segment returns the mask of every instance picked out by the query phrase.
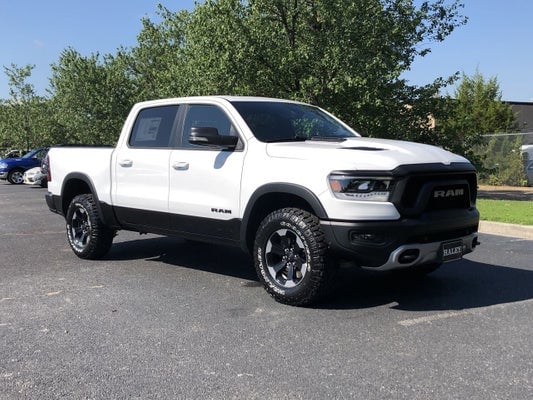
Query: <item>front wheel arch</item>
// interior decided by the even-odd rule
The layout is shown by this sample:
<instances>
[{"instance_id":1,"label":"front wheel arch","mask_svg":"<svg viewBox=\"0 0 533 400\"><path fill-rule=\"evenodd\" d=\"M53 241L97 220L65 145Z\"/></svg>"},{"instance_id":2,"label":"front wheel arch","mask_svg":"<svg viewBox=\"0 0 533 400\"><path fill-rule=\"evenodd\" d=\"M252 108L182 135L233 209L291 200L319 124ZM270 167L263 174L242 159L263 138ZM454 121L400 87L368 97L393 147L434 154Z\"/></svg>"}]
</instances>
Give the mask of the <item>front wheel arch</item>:
<instances>
[{"instance_id":1,"label":"front wheel arch","mask_svg":"<svg viewBox=\"0 0 533 400\"><path fill-rule=\"evenodd\" d=\"M289 207L297 208L308 212L320 219L328 219L326 211L316 195L307 188L296 184L278 183L271 183L259 187L252 195L247 203L246 209L244 210L240 233L242 250L250 254L252 253L256 232L262 220L273 211Z\"/></svg>"}]
</instances>

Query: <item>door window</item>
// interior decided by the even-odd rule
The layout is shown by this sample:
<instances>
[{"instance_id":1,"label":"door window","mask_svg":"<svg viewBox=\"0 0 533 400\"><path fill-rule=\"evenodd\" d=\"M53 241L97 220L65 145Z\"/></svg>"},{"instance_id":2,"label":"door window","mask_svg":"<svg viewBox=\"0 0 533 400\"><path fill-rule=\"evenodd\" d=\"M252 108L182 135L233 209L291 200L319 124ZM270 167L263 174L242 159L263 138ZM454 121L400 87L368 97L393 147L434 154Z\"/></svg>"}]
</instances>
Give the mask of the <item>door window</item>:
<instances>
[{"instance_id":1,"label":"door window","mask_svg":"<svg viewBox=\"0 0 533 400\"><path fill-rule=\"evenodd\" d=\"M194 127L208 127L217 129L219 135L230 136L238 136L237 132L227 115L219 107L212 105L190 105L184 122L184 126L182 147L191 148L200 148L204 150L208 149L206 147L192 144L188 142L191 129ZM236 147L239 149L240 145Z\"/></svg>"},{"instance_id":2,"label":"door window","mask_svg":"<svg viewBox=\"0 0 533 400\"><path fill-rule=\"evenodd\" d=\"M129 141L129 147L150 148L167 148L171 146L172 140L171 140L178 107L176 104L171 106L162 106L144 109L140 111L134 124Z\"/></svg>"}]
</instances>

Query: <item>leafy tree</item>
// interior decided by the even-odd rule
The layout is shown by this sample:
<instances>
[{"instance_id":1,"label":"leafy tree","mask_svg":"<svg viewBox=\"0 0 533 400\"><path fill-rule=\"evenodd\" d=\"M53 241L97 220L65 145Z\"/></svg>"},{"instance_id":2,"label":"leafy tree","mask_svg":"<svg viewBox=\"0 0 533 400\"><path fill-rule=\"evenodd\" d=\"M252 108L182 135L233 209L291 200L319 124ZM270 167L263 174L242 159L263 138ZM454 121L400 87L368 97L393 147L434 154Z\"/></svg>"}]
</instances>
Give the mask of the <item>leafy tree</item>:
<instances>
[{"instance_id":1,"label":"leafy tree","mask_svg":"<svg viewBox=\"0 0 533 400\"><path fill-rule=\"evenodd\" d=\"M517 128L516 116L509 105L502 102L498 81L494 78L485 79L480 72L476 72L471 78L463 74L462 79L455 92L453 98L449 96L444 100L447 111L447 117L438 122L436 132L442 136L450 139L442 145L453 151L463 154L477 165L478 169L483 170L484 166L484 161L487 156L487 145L482 136L491 133L511 132Z\"/></svg>"},{"instance_id":2,"label":"leafy tree","mask_svg":"<svg viewBox=\"0 0 533 400\"><path fill-rule=\"evenodd\" d=\"M134 62L140 54L159 67L157 79L153 77L154 70L134 68L138 81L158 82L153 86L181 95L216 94L259 95L297 99L324 106L364 133L377 136L432 140L426 119L434 108L434 94L455 78L438 79L424 87L413 87L400 78L402 72L409 69L414 59L429 52L428 43L442 40L467 20L460 15L461 4L456 0L447 4L445 0L425 1L417 9L411 0L362 0L355 2L336 0L207 0L198 4L191 13L173 13L162 7L160 11L161 21L158 25L145 20L138 47L132 51Z\"/></svg>"},{"instance_id":3,"label":"leafy tree","mask_svg":"<svg viewBox=\"0 0 533 400\"><path fill-rule=\"evenodd\" d=\"M190 80L187 73L187 61L183 55L183 49L185 45L185 31L190 21L190 13L184 10L174 13L159 5L159 15L161 22L155 23L147 18L142 19L143 27L137 38L137 45L130 52L122 51L120 56L124 62L130 78L131 78L136 98L139 101L157 98L176 97L190 94Z\"/></svg>"},{"instance_id":4,"label":"leafy tree","mask_svg":"<svg viewBox=\"0 0 533 400\"><path fill-rule=\"evenodd\" d=\"M492 185L500 185L523 186L527 183L524 165L520 149L522 142L521 137L503 136L491 136L485 147L486 156L484 160L483 169L480 175L482 181Z\"/></svg>"},{"instance_id":5,"label":"leafy tree","mask_svg":"<svg viewBox=\"0 0 533 400\"><path fill-rule=\"evenodd\" d=\"M400 75L411 67L414 58L428 54L430 43L444 40L454 29L467 21L460 13L462 6L459 0L443 0L423 1L416 7L411 0L361 0L354 2L339 0L206 0L195 4L195 10L174 12L160 5L158 23L144 18L137 45L131 49L118 49L116 54L83 56L71 48L64 50L52 69L50 98L41 105L48 116L40 125L49 129L48 137L56 143L67 142L105 144L113 143L132 104L137 101L158 97L212 94L259 95L288 98L310 102L325 107L365 134L373 136L401 138L439 144L448 140L449 130L433 131L428 121L428 115L440 116L449 110L434 95L457 77L441 78L421 87L410 86Z\"/></svg>"},{"instance_id":6,"label":"leafy tree","mask_svg":"<svg viewBox=\"0 0 533 400\"><path fill-rule=\"evenodd\" d=\"M52 97L50 105L59 128L56 132L56 139L62 142L89 144L113 144L118 137L125 118L134 102L132 82L126 72L126 67L120 52L117 56L107 55L101 58L97 53L85 58L73 49L69 48L63 51L57 63L52 66L52 77L50 81Z\"/></svg>"},{"instance_id":7,"label":"leafy tree","mask_svg":"<svg viewBox=\"0 0 533 400\"><path fill-rule=\"evenodd\" d=\"M11 63L10 67L4 67L4 72L8 78L10 99L3 102L0 113L2 116L0 124L0 140L5 147L13 147L28 150L34 147L45 144L46 138L42 133L42 127L40 123L41 111L44 102L43 98L36 95L34 87L28 80L35 65L28 65L21 67Z\"/></svg>"}]
</instances>

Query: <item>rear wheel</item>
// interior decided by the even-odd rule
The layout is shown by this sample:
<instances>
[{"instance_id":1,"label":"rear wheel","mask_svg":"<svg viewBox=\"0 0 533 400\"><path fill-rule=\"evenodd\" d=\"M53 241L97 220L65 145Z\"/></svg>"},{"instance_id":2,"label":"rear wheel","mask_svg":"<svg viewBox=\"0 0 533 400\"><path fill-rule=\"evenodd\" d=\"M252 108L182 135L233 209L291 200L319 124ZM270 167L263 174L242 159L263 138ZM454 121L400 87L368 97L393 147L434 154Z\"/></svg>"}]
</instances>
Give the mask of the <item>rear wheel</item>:
<instances>
[{"instance_id":1,"label":"rear wheel","mask_svg":"<svg viewBox=\"0 0 533 400\"><path fill-rule=\"evenodd\" d=\"M74 197L69 206L66 216L66 224L67 236L70 247L78 257L85 259L98 259L104 256L109 250L112 244L114 232L101 221L93 196L90 194L84 194Z\"/></svg>"},{"instance_id":2,"label":"rear wheel","mask_svg":"<svg viewBox=\"0 0 533 400\"><path fill-rule=\"evenodd\" d=\"M8 175L8 181L12 184L22 184L24 181L24 176L23 178L24 171L23 171L19 169L15 169L15 170L10 171Z\"/></svg>"},{"instance_id":3,"label":"rear wheel","mask_svg":"<svg viewBox=\"0 0 533 400\"><path fill-rule=\"evenodd\" d=\"M262 222L257 231L254 246L254 261L257 273L269 294L281 303L300 306L309 305L315 302L327 292L332 269L326 257L327 245L317 217L303 210L292 208L285 208L271 213Z\"/></svg>"}]
</instances>

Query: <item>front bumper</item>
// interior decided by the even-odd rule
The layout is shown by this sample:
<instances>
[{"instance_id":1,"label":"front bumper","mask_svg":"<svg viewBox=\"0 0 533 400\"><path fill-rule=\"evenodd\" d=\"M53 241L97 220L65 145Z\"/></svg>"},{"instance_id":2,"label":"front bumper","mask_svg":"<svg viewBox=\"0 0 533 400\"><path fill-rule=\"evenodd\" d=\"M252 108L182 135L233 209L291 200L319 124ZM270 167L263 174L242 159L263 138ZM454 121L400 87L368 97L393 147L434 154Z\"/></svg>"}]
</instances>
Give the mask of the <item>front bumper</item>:
<instances>
[{"instance_id":1,"label":"front bumper","mask_svg":"<svg viewBox=\"0 0 533 400\"><path fill-rule=\"evenodd\" d=\"M2 180L6 180L8 176L8 172L0 172L0 179Z\"/></svg>"},{"instance_id":2,"label":"front bumper","mask_svg":"<svg viewBox=\"0 0 533 400\"><path fill-rule=\"evenodd\" d=\"M478 243L477 238L477 233L479 221L479 214L477 210L464 210L441 211L424 214L418 218L405 218L393 221L321 221L321 225L332 251L348 259L355 261L357 265L370 269L379 270L387 270L410 267L423 264L444 262L449 259L443 255L443 244L452 243L461 248L459 256L472 252Z\"/></svg>"}]
</instances>

